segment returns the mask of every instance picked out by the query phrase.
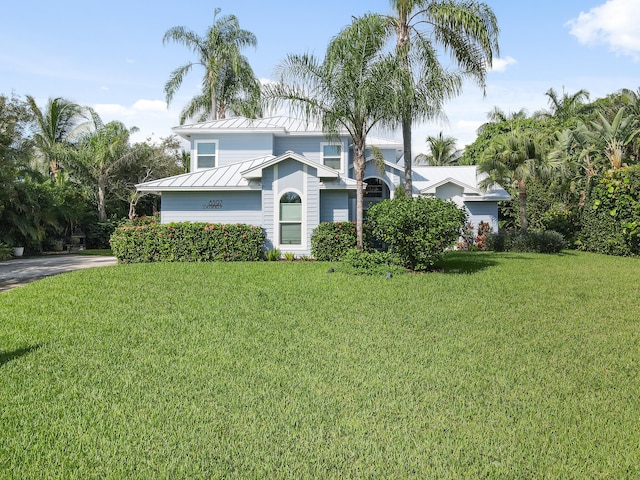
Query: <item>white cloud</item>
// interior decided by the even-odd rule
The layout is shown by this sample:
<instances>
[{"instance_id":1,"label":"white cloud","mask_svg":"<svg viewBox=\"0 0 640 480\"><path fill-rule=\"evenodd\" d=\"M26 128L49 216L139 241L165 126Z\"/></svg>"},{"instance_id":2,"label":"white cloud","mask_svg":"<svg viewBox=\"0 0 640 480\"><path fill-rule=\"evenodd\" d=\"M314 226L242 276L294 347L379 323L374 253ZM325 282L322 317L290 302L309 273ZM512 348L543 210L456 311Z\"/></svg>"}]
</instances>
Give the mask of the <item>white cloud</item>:
<instances>
[{"instance_id":1,"label":"white cloud","mask_svg":"<svg viewBox=\"0 0 640 480\"><path fill-rule=\"evenodd\" d=\"M586 12L581 12L578 17L569 21L566 25L571 27L570 33L576 37L581 44L589 45L607 44L610 49L618 54L631 56L636 61L640 60L640 30L638 26L640 22L640 2L636 0L608 0L607 2Z\"/></svg>"},{"instance_id":2,"label":"white cloud","mask_svg":"<svg viewBox=\"0 0 640 480\"><path fill-rule=\"evenodd\" d=\"M111 121L121 121L128 127L138 127L139 131L132 136L132 141L136 142L143 141L150 137L167 137L173 134L170 128L178 124L179 111L172 109L167 109L166 101L158 100L139 99L130 105L112 104L96 104L92 107L100 116L105 123Z\"/></svg>"},{"instance_id":3,"label":"white cloud","mask_svg":"<svg viewBox=\"0 0 640 480\"><path fill-rule=\"evenodd\" d=\"M509 56L503 58L497 58L493 60L492 64L491 71L496 72L504 72L509 65L515 64L518 62L513 58Z\"/></svg>"}]
</instances>

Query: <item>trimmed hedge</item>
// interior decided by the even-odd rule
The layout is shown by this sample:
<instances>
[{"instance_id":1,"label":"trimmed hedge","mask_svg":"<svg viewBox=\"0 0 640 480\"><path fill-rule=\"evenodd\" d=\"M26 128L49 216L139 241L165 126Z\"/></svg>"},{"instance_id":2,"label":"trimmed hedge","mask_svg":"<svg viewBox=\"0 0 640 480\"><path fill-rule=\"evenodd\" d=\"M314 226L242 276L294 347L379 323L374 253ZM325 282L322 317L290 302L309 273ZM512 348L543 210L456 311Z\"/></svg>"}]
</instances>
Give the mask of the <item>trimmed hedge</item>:
<instances>
[{"instance_id":1,"label":"trimmed hedge","mask_svg":"<svg viewBox=\"0 0 640 480\"><path fill-rule=\"evenodd\" d=\"M414 198L401 198L383 201L372 206L367 213L367 221L371 228L374 237L390 247L392 251L396 253L405 267L416 270L425 270L433 266L447 248L454 246L466 222L466 213L450 201L445 201L435 198L418 197Z\"/></svg>"},{"instance_id":2,"label":"trimmed hedge","mask_svg":"<svg viewBox=\"0 0 640 480\"><path fill-rule=\"evenodd\" d=\"M116 229L111 237L110 242L113 253L121 263L169 262L232 261L256 261L262 259L265 234L262 228L244 224L218 224L181 222L165 224L152 223L144 224L126 224Z\"/></svg>"},{"instance_id":3,"label":"trimmed hedge","mask_svg":"<svg viewBox=\"0 0 640 480\"><path fill-rule=\"evenodd\" d=\"M339 261L343 259L349 250L356 247L357 243L356 224L353 222L323 222L316 227L313 232L311 238L311 253L314 258L320 261Z\"/></svg>"},{"instance_id":4,"label":"trimmed hedge","mask_svg":"<svg viewBox=\"0 0 640 480\"><path fill-rule=\"evenodd\" d=\"M486 239L487 249L500 252L558 253L568 245L564 238L560 233L553 231L543 231L537 232L527 231L525 232L517 231L507 233L489 234Z\"/></svg>"}]
</instances>

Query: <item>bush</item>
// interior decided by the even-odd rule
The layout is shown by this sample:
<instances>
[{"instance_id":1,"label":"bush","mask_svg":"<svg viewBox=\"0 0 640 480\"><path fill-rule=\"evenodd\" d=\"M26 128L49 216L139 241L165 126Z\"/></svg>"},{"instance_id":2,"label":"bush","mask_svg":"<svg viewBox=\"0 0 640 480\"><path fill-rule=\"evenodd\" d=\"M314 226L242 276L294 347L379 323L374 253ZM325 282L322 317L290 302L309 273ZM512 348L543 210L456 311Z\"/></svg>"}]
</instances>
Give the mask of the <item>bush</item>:
<instances>
[{"instance_id":1,"label":"bush","mask_svg":"<svg viewBox=\"0 0 640 480\"><path fill-rule=\"evenodd\" d=\"M356 226L355 222L323 222L316 227L312 233L311 240L311 255L320 261L340 261L350 249L357 247L357 239Z\"/></svg>"},{"instance_id":2,"label":"bush","mask_svg":"<svg viewBox=\"0 0 640 480\"><path fill-rule=\"evenodd\" d=\"M86 237L86 247L92 249L108 249L109 247L110 238L115 230L121 222L113 219L102 222L98 222L87 226Z\"/></svg>"},{"instance_id":3,"label":"bush","mask_svg":"<svg viewBox=\"0 0 640 480\"><path fill-rule=\"evenodd\" d=\"M394 275L402 274L406 272L398 256L390 252L363 252L354 248L349 250L345 255L343 261L346 273L357 275L384 275L388 272Z\"/></svg>"},{"instance_id":4,"label":"bush","mask_svg":"<svg viewBox=\"0 0 640 480\"><path fill-rule=\"evenodd\" d=\"M528 232L515 231L510 233L488 234L486 240L486 246L488 250L492 250L498 252L514 252L549 253L558 253L568 245L563 237L560 233L553 231Z\"/></svg>"},{"instance_id":5,"label":"bush","mask_svg":"<svg viewBox=\"0 0 640 480\"><path fill-rule=\"evenodd\" d=\"M416 270L423 270L432 266L440 257L445 250L453 246L458 239L466 220L466 214L452 202L422 197L415 198L403 198L383 201L372 206L367 213L367 221L375 238L388 245L399 257L404 266Z\"/></svg>"},{"instance_id":6,"label":"bush","mask_svg":"<svg viewBox=\"0 0 640 480\"><path fill-rule=\"evenodd\" d=\"M14 249L5 243L1 242L0 243L0 260L5 260L11 258L13 250Z\"/></svg>"},{"instance_id":7,"label":"bush","mask_svg":"<svg viewBox=\"0 0 640 480\"><path fill-rule=\"evenodd\" d=\"M610 171L604 174L591 190L582 214L582 227L579 242L581 249L599 253L624 256L640 255L640 165Z\"/></svg>"},{"instance_id":8,"label":"bush","mask_svg":"<svg viewBox=\"0 0 640 480\"><path fill-rule=\"evenodd\" d=\"M262 228L243 224L216 224L183 222L166 224L151 223L133 224L128 223L116 229L110 240L112 250L119 262L126 263L188 261L252 261L261 260L265 233Z\"/></svg>"}]
</instances>

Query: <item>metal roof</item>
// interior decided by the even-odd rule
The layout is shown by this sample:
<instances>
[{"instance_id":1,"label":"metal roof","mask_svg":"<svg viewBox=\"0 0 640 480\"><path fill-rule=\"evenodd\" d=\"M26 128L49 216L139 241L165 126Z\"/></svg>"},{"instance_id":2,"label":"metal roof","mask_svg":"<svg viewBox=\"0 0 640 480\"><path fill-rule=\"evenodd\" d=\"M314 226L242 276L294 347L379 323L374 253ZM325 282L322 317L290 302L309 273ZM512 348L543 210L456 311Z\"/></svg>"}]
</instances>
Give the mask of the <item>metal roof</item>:
<instances>
[{"instance_id":1,"label":"metal roof","mask_svg":"<svg viewBox=\"0 0 640 480\"><path fill-rule=\"evenodd\" d=\"M480 188L480 183L489 175L479 171L476 165L469 166L413 166L413 187L418 193L429 194L434 194L437 188L448 183L454 184L463 188L464 199L472 201L475 200L479 201L484 200L498 201L511 199L510 195L498 184L493 185L485 191Z\"/></svg>"}]
</instances>

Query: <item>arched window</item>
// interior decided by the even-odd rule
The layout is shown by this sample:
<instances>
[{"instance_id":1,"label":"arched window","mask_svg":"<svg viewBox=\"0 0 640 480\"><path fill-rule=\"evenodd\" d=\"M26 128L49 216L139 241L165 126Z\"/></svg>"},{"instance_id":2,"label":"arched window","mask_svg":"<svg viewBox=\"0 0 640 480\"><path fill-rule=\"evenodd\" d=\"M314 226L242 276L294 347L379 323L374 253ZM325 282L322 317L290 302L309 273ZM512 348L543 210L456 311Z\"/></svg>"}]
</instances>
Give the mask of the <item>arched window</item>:
<instances>
[{"instance_id":1,"label":"arched window","mask_svg":"<svg viewBox=\"0 0 640 480\"><path fill-rule=\"evenodd\" d=\"M286 192L280 199L280 244L285 245L302 245L302 202L300 196L293 192Z\"/></svg>"}]
</instances>

